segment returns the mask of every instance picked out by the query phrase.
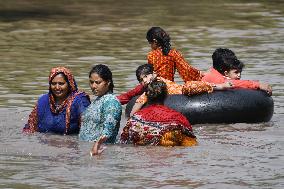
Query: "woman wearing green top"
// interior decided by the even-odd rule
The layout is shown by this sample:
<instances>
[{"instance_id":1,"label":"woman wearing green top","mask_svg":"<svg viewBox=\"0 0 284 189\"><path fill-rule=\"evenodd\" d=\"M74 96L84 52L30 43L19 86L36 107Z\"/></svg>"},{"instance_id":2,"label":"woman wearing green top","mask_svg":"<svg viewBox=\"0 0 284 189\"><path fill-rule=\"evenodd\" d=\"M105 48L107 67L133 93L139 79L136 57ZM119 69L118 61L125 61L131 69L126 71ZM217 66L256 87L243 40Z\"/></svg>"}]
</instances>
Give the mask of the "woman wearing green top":
<instances>
[{"instance_id":1,"label":"woman wearing green top","mask_svg":"<svg viewBox=\"0 0 284 189\"><path fill-rule=\"evenodd\" d=\"M89 106L84 112L82 118L82 124L79 135L80 140L87 141L92 141L96 142L91 152L91 155L95 155L99 153L100 145L102 143L115 143L117 134L119 130L122 110L121 104L113 93L114 84L112 78L112 73L109 68L105 65L99 64L101 65L95 65L91 70L89 74L89 84L91 89L93 93L97 98L93 100Z\"/></svg>"}]
</instances>

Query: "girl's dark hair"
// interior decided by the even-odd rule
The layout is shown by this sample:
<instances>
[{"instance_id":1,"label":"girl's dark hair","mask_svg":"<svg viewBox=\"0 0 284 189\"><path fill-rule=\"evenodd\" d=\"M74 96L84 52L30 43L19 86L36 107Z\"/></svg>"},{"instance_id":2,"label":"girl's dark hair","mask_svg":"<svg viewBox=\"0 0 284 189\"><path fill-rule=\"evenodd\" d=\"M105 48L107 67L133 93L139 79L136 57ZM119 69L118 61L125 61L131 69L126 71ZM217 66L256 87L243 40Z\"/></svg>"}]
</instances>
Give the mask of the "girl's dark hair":
<instances>
[{"instance_id":1,"label":"girl's dark hair","mask_svg":"<svg viewBox=\"0 0 284 189\"><path fill-rule=\"evenodd\" d=\"M89 73L89 79L93 73L95 73L99 75L104 81L110 82L109 89L109 91L113 92L114 84L113 85L112 73L109 68L106 65L101 64L93 66Z\"/></svg>"},{"instance_id":2,"label":"girl's dark hair","mask_svg":"<svg viewBox=\"0 0 284 189\"><path fill-rule=\"evenodd\" d=\"M146 95L148 99L148 103L151 104L157 103L159 104L163 104L165 99L167 96L167 84L162 81L154 80L147 86L147 90Z\"/></svg>"},{"instance_id":3,"label":"girl's dark hair","mask_svg":"<svg viewBox=\"0 0 284 189\"><path fill-rule=\"evenodd\" d=\"M149 29L146 35L146 39L147 39L149 43L153 43L155 39L157 43L162 49L162 51L164 55L168 55L168 54L171 49L170 37L162 28L158 27L153 27Z\"/></svg>"}]
</instances>

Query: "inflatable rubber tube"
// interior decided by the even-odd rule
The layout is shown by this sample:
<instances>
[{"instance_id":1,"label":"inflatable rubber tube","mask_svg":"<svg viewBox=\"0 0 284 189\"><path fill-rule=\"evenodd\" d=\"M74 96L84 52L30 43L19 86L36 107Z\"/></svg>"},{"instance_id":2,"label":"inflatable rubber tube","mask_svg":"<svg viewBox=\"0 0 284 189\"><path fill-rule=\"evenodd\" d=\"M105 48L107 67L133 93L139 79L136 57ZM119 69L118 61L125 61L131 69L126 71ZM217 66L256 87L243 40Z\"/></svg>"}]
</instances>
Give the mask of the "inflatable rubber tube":
<instances>
[{"instance_id":1,"label":"inflatable rubber tube","mask_svg":"<svg viewBox=\"0 0 284 189\"><path fill-rule=\"evenodd\" d=\"M270 120L273 114L274 108L274 104L273 99L264 92L259 90L240 89L236 90L216 91L209 94L204 94L192 96L191 97L183 95L169 95L165 101L165 105L180 112L187 117L191 124L210 123L251 123L266 122ZM131 111L137 97L135 97L127 104L125 112L126 117L129 117Z\"/></svg>"}]
</instances>

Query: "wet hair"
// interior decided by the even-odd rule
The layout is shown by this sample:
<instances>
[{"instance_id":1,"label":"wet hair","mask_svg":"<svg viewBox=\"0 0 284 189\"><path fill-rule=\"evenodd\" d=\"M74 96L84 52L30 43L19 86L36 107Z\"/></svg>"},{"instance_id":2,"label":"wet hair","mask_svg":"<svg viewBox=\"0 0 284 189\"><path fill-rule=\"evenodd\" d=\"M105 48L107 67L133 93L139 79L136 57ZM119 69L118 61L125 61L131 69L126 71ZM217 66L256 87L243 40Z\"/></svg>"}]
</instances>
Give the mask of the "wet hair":
<instances>
[{"instance_id":1,"label":"wet hair","mask_svg":"<svg viewBox=\"0 0 284 189\"><path fill-rule=\"evenodd\" d=\"M213 64L213 68L217 70L219 72L224 75L225 70L226 71L229 71L233 69L236 69L241 72L244 66L243 62L242 62L239 60L238 59L234 52L229 49L225 48L217 48L212 55Z\"/></svg>"},{"instance_id":2,"label":"wet hair","mask_svg":"<svg viewBox=\"0 0 284 189\"><path fill-rule=\"evenodd\" d=\"M99 77L100 77L105 81L110 82L109 89L109 91L113 92L114 84L113 85L112 73L108 67L108 66L102 64L98 64L98 65L93 66L89 73L89 79L93 73L95 73L99 75Z\"/></svg>"},{"instance_id":3,"label":"wet hair","mask_svg":"<svg viewBox=\"0 0 284 189\"><path fill-rule=\"evenodd\" d=\"M144 65L140 65L136 70L136 76L138 81L141 82L142 78L140 77L143 75L153 74L154 70L153 65L151 64L142 64Z\"/></svg>"},{"instance_id":4,"label":"wet hair","mask_svg":"<svg viewBox=\"0 0 284 189\"><path fill-rule=\"evenodd\" d=\"M167 84L162 81L153 80L147 87L147 90L146 95L148 99L148 104L155 104L153 103L163 104L165 99L167 96Z\"/></svg>"},{"instance_id":5,"label":"wet hair","mask_svg":"<svg viewBox=\"0 0 284 189\"><path fill-rule=\"evenodd\" d=\"M149 29L146 35L146 39L147 39L149 43L153 43L155 39L156 41L158 46L162 48L162 51L164 55L168 55L168 54L171 49L170 37L162 28L158 27L153 27Z\"/></svg>"}]
</instances>

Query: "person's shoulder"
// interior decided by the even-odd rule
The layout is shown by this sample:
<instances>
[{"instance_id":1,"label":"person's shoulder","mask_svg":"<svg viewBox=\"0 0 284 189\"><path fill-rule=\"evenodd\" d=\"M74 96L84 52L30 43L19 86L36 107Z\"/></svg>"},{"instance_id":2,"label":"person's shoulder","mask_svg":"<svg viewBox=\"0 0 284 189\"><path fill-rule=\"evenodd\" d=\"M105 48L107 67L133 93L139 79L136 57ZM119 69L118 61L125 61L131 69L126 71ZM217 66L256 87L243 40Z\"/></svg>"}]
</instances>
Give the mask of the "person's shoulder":
<instances>
[{"instance_id":1,"label":"person's shoulder","mask_svg":"<svg viewBox=\"0 0 284 189\"><path fill-rule=\"evenodd\" d=\"M174 48L173 48L169 51L169 55L174 56L182 56L182 53L176 49Z\"/></svg>"},{"instance_id":2,"label":"person's shoulder","mask_svg":"<svg viewBox=\"0 0 284 189\"><path fill-rule=\"evenodd\" d=\"M179 51L175 48L171 48L170 53L179 53Z\"/></svg>"},{"instance_id":3,"label":"person's shoulder","mask_svg":"<svg viewBox=\"0 0 284 189\"><path fill-rule=\"evenodd\" d=\"M105 99L104 97L105 101L106 101L114 103L119 103L120 104L119 100L117 98L114 94L108 94L104 95Z\"/></svg>"},{"instance_id":4,"label":"person's shoulder","mask_svg":"<svg viewBox=\"0 0 284 189\"><path fill-rule=\"evenodd\" d=\"M74 104L79 104L77 103L82 104L82 103L84 104L88 104L86 105L90 104L90 99L89 95L84 92L80 92L76 94L74 95L76 95L73 102L71 103Z\"/></svg>"},{"instance_id":5,"label":"person's shoulder","mask_svg":"<svg viewBox=\"0 0 284 189\"><path fill-rule=\"evenodd\" d=\"M148 53L148 56L157 55L158 54L162 54L162 50L160 48L156 48L158 49L152 50Z\"/></svg>"},{"instance_id":6,"label":"person's shoulder","mask_svg":"<svg viewBox=\"0 0 284 189\"><path fill-rule=\"evenodd\" d=\"M45 94L43 94L39 96L38 101L40 102L44 101L49 100L49 94L47 93Z\"/></svg>"},{"instance_id":7,"label":"person's shoulder","mask_svg":"<svg viewBox=\"0 0 284 189\"><path fill-rule=\"evenodd\" d=\"M78 92L74 94L75 96L75 100L80 100L84 99L85 100L86 99L90 100L90 98L88 94L82 91L81 91L79 92Z\"/></svg>"},{"instance_id":8,"label":"person's shoulder","mask_svg":"<svg viewBox=\"0 0 284 189\"><path fill-rule=\"evenodd\" d=\"M203 72L203 78L206 77L210 76L214 74L214 69L213 68L209 68L207 71Z\"/></svg>"},{"instance_id":9,"label":"person's shoulder","mask_svg":"<svg viewBox=\"0 0 284 189\"><path fill-rule=\"evenodd\" d=\"M48 93L40 95L38 99L36 104L38 104L36 105L40 107L49 106L49 94Z\"/></svg>"},{"instance_id":10,"label":"person's shoulder","mask_svg":"<svg viewBox=\"0 0 284 189\"><path fill-rule=\"evenodd\" d=\"M105 97L104 98L103 107L104 107L108 109L110 108L111 109L115 109L116 111L120 111L122 110L122 106L118 99L117 98L114 94L107 94L103 96Z\"/></svg>"},{"instance_id":11,"label":"person's shoulder","mask_svg":"<svg viewBox=\"0 0 284 189\"><path fill-rule=\"evenodd\" d=\"M165 106L164 108L167 112L169 115L170 115L174 118L178 118L183 120L187 120L187 118L181 113L169 107Z\"/></svg>"},{"instance_id":12,"label":"person's shoulder","mask_svg":"<svg viewBox=\"0 0 284 189\"><path fill-rule=\"evenodd\" d=\"M216 84L220 84L225 82L226 80L223 75L213 68L210 68L209 71L204 73L204 75L201 80L205 82L213 83Z\"/></svg>"}]
</instances>

